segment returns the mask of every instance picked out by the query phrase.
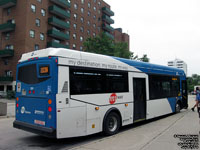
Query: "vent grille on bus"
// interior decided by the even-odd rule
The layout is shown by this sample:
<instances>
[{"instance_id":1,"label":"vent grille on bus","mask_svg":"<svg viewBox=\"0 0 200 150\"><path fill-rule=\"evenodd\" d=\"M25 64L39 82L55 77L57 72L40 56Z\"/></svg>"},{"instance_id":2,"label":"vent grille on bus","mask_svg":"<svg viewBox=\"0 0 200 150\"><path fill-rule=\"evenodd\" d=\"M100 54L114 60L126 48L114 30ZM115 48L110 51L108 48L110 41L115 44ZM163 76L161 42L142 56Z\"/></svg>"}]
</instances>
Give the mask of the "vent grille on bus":
<instances>
[{"instance_id":1,"label":"vent grille on bus","mask_svg":"<svg viewBox=\"0 0 200 150\"><path fill-rule=\"evenodd\" d=\"M66 80L62 89L62 93L67 92L68 92L68 82Z\"/></svg>"}]
</instances>

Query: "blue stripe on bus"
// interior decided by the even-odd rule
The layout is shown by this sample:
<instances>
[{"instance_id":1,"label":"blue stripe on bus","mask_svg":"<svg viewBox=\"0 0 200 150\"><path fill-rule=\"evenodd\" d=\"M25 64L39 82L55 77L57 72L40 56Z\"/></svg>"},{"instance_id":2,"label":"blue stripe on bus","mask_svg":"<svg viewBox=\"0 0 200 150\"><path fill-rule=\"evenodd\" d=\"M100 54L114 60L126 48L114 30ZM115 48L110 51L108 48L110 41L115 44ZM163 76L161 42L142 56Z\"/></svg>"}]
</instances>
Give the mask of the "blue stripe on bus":
<instances>
[{"instance_id":1,"label":"blue stripe on bus","mask_svg":"<svg viewBox=\"0 0 200 150\"><path fill-rule=\"evenodd\" d=\"M122 62L129 65L130 66L132 66L145 73L152 74L157 74L174 75L185 76L185 74L183 70L181 69L176 68L172 67L158 65L144 62L131 60L122 58L112 57L113 58Z\"/></svg>"},{"instance_id":2,"label":"blue stripe on bus","mask_svg":"<svg viewBox=\"0 0 200 150\"><path fill-rule=\"evenodd\" d=\"M172 112L175 112L176 102L176 98L175 97L173 98L167 98L169 103L171 107Z\"/></svg>"}]
</instances>

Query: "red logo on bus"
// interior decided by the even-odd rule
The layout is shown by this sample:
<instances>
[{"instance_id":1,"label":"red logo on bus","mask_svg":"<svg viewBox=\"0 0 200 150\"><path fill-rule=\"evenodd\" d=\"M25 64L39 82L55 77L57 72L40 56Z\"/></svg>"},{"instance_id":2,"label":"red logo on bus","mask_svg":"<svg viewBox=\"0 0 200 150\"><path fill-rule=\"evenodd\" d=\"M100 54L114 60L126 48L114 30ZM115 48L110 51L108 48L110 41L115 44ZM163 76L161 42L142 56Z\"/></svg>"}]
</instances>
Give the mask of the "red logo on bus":
<instances>
[{"instance_id":1,"label":"red logo on bus","mask_svg":"<svg viewBox=\"0 0 200 150\"><path fill-rule=\"evenodd\" d=\"M114 104L115 103L117 99L117 95L114 93L113 92L110 96L109 100L110 104Z\"/></svg>"}]
</instances>

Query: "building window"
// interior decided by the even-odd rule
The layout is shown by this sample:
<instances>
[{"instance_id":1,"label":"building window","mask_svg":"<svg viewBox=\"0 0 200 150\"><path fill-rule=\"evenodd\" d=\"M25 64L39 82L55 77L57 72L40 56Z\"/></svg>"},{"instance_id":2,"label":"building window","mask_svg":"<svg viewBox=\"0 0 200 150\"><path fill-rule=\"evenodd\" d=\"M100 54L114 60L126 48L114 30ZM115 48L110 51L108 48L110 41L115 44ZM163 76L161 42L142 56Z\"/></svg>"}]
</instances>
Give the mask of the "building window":
<instances>
[{"instance_id":1,"label":"building window","mask_svg":"<svg viewBox=\"0 0 200 150\"><path fill-rule=\"evenodd\" d=\"M76 34L73 34L73 39L76 39Z\"/></svg>"},{"instance_id":2,"label":"building window","mask_svg":"<svg viewBox=\"0 0 200 150\"><path fill-rule=\"evenodd\" d=\"M36 26L38 26L39 28L40 24L40 19L37 18L36 21Z\"/></svg>"},{"instance_id":3,"label":"building window","mask_svg":"<svg viewBox=\"0 0 200 150\"><path fill-rule=\"evenodd\" d=\"M36 6L32 4L31 5L31 11L35 13L36 11Z\"/></svg>"},{"instance_id":4,"label":"building window","mask_svg":"<svg viewBox=\"0 0 200 150\"><path fill-rule=\"evenodd\" d=\"M44 41L45 37L43 33L40 33L40 40Z\"/></svg>"},{"instance_id":5,"label":"building window","mask_svg":"<svg viewBox=\"0 0 200 150\"><path fill-rule=\"evenodd\" d=\"M74 14L74 19L77 20L77 14Z\"/></svg>"},{"instance_id":6,"label":"building window","mask_svg":"<svg viewBox=\"0 0 200 150\"><path fill-rule=\"evenodd\" d=\"M70 25L70 21L66 21L68 22L66 23Z\"/></svg>"},{"instance_id":7,"label":"building window","mask_svg":"<svg viewBox=\"0 0 200 150\"><path fill-rule=\"evenodd\" d=\"M93 33L93 37L96 37L96 33Z\"/></svg>"},{"instance_id":8,"label":"building window","mask_svg":"<svg viewBox=\"0 0 200 150\"><path fill-rule=\"evenodd\" d=\"M11 8L8 8L7 11L7 15L9 16L11 12Z\"/></svg>"},{"instance_id":9,"label":"building window","mask_svg":"<svg viewBox=\"0 0 200 150\"><path fill-rule=\"evenodd\" d=\"M6 45L6 47L4 48L14 50L14 46L12 45Z\"/></svg>"},{"instance_id":10,"label":"building window","mask_svg":"<svg viewBox=\"0 0 200 150\"><path fill-rule=\"evenodd\" d=\"M81 8L81 13L84 13L84 8Z\"/></svg>"},{"instance_id":11,"label":"building window","mask_svg":"<svg viewBox=\"0 0 200 150\"><path fill-rule=\"evenodd\" d=\"M76 9L78 9L78 5L76 4L74 4L74 9L78 10Z\"/></svg>"},{"instance_id":12,"label":"building window","mask_svg":"<svg viewBox=\"0 0 200 150\"><path fill-rule=\"evenodd\" d=\"M66 42L66 45L69 46L69 42Z\"/></svg>"},{"instance_id":13,"label":"building window","mask_svg":"<svg viewBox=\"0 0 200 150\"><path fill-rule=\"evenodd\" d=\"M99 33L101 28L99 27L98 27L98 28Z\"/></svg>"},{"instance_id":14,"label":"building window","mask_svg":"<svg viewBox=\"0 0 200 150\"><path fill-rule=\"evenodd\" d=\"M66 13L71 14L71 11L69 10L66 11L68 12Z\"/></svg>"},{"instance_id":15,"label":"building window","mask_svg":"<svg viewBox=\"0 0 200 150\"><path fill-rule=\"evenodd\" d=\"M54 39L52 40L56 43L60 43L60 40Z\"/></svg>"},{"instance_id":16,"label":"building window","mask_svg":"<svg viewBox=\"0 0 200 150\"><path fill-rule=\"evenodd\" d=\"M93 11L96 11L96 7L92 8L95 10Z\"/></svg>"},{"instance_id":17,"label":"building window","mask_svg":"<svg viewBox=\"0 0 200 150\"><path fill-rule=\"evenodd\" d=\"M81 43L83 41L83 37L81 35L80 39Z\"/></svg>"},{"instance_id":18,"label":"building window","mask_svg":"<svg viewBox=\"0 0 200 150\"><path fill-rule=\"evenodd\" d=\"M46 13L45 9L41 9L41 13L43 17L44 15L45 17Z\"/></svg>"},{"instance_id":19,"label":"building window","mask_svg":"<svg viewBox=\"0 0 200 150\"><path fill-rule=\"evenodd\" d=\"M82 27L80 27L80 31L83 32L84 32L84 28Z\"/></svg>"},{"instance_id":20,"label":"building window","mask_svg":"<svg viewBox=\"0 0 200 150\"><path fill-rule=\"evenodd\" d=\"M84 18L82 16L80 20L81 20L81 23L84 23Z\"/></svg>"},{"instance_id":21,"label":"building window","mask_svg":"<svg viewBox=\"0 0 200 150\"><path fill-rule=\"evenodd\" d=\"M96 20L96 15L95 16L94 14L93 19Z\"/></svg>"},{"instance_id":22,"label":"building window","mask_svg":"<svg viewBox=\"0 0 200 150\"><path fill-rule=\"evenodd\" d=\"M99 23L101 20L100 16L98 19Z\"/></svg>"},{"instance_id":23,"label":"building window","mask_svg":"<svg viewBox=\"0 0 200 150\"><path fill-rule=\"evenodd\" d=\"M96 28L96 24L93 24L93 27Z\"/></svg>"},{"instance_id":24,"label":"building window","mask_svg":"<svg viewBox=\"0 0 200 150\"><path fill-rule=\"evenodd\" d=\"M80 51L83 51L83 47L81 45L80 47Z\"/></svg>"},{"instance_id":25,"label":"building window","mask_svg":"<svg viewBox=\"0 0 200 150\"><path fill-rule=\"evenodd\" d=\"M36 0L41 3L43 1L41 0Z\"/></svg>"},{"instance_id":26,"label":"building window","mask_svg":"<svg viewBox=\"0 0 200 150\"><path fill-rule=\"evenodd\" d=\"M91 14L89 10L88 12L88 16L92 15Z\"/></svg>"},{"instance_id":27,"label":"building window","mask_svg":"<svg viewBox=\"0 0 200 150\"><path fill-rule=\"evenodd\" d=\"M84 4L84 0L81 0L81 3Z\"/></svg>"},{"instance_id":28,"label":"building window","mask_svg":"<svg viewBox=\"0 0 200 150\"><path fill-rule=\"evenodd\" d=\"M90 21L87 22L88 26L90 26Z\"/></svg>"},{"instance_id":29,"label":"building window","mask_svg":"<svg viewBox=\"0 0 200 150\"><path fill-rule=\"evenodd\" d=\"M96 3L96 0L94 0L94 3Z\"/></svg>"},{"instance_id":30,"label":"building window","mask_svg":"<svg viewBox=\"0 0 200 150\"><path fill-rule=\"evenodd\" d=\"M99 7L101 4L100 0L98 3Z\"/></svg>"},{"instance_id":31,"label":"building window","mask_svg":"<svg viewBox=\"0 0 200 150\"><path fill-rule=\"evenodd\" d=\"M92 7L91 6L90 2L89 4L88 2L88 8Z\"/></svg>"},{"instance_id":32,"label":"building window","mask_svg":"<svg viewBox=\"0 0 200 150\"><path fill-rule=\"evenodd\" d=\"M77 29L77 25L75 24L73 24L74 29L76 30Z\"/></svg>"},{"instance_id":33,"label":"building window","mask_svg":"<svg viewBox=\"0 0 200 150\"><path fill-rule=\"evenodd\" d=\"M39 46L40 45L36 44L35 43L34 50L39 50Z\"/></svg>"},{"instance_id":34,"label":"building window","mask_svg":"<svg viewBox=\"0 0 200 150\"><path fill-rule=\"evenodd\" d=\"M101 12L102 11L98 10L98 14L101 14Z\"/></svg>"},{"instance_id":35,"label":"building window","mask_svg":"<svg viewBox=\"0 0 200 150\"><path fill-rule=\"evenodd\" d=\"M10 38L10 33L6 33L5 38L7 40L11 39Z\"/></svg>"},{"instance_id":36,"label":"building window","mask_svg":"<svg viewBox=\"0 0 200 150\"><path fill-rule=\"evenodd\" d=\"M70 35L70 31L66 31L66 34Z\"/></svg>"},{"instance_id":37,"label":"building window","mask_svg":"<svg viewBox=\"0 0 200 150\"><path fill-rule=\"evenodd\" d=\"M31 38L34 38L35 36L35 31L34 30L30 30L30 32L29 33Z\"/></svg>"},{"instance_id":38,"label":"building window","mask_svg":"<svg viewBox=\"0 0 200 150\"><path fill-rule=\"evenodd\" d=\"M90 35L90 30L87 30L87 34Z\"/></svg>"},{"instance_id":39,"label":"building window","mask_svg":"<svg viewBox=\"0 0 200 150\"><path fill-rule=\"evenodd\" d=\"M76 49L76 44L73 44L73 49Z\"/></svg>"}]
</instances>

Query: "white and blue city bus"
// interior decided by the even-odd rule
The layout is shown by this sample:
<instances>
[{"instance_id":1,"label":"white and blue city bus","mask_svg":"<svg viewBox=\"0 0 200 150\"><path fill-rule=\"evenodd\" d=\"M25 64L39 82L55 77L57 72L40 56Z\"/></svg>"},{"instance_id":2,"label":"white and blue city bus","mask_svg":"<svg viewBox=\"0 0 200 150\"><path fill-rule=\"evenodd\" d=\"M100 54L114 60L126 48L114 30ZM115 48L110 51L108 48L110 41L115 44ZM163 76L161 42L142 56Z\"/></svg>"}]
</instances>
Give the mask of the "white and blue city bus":
<instances>
[{"instance_id":1,"label":"white and blue city bus","mask_svg":"<svg viewBox=\"0 0 200 150\"><path fill-rule=\"evenodd\" d=\"M117 133L120 127L136 122L150 119L167 114L178 112L183 108L187 108L188 104L187 99L187 94L186 77L183 70L169 67L136 61L114 57L77 51L59 48L50 48L23 54L17 66L16 91L16 119L13 124L14 127L49 137L58 138L65 138L89 135L103 131L105 134L110 135Z\"/></svg>"}]
</instances>

